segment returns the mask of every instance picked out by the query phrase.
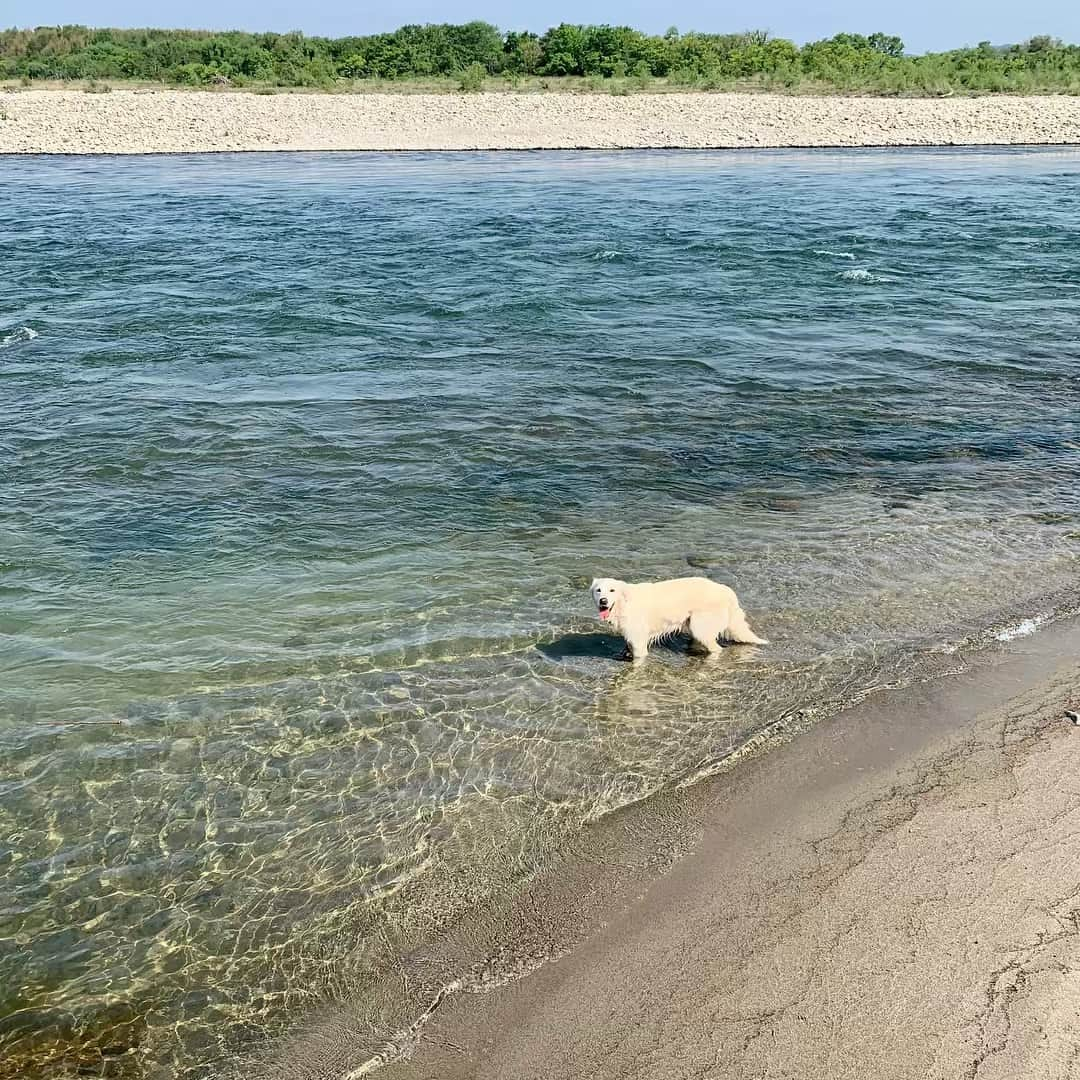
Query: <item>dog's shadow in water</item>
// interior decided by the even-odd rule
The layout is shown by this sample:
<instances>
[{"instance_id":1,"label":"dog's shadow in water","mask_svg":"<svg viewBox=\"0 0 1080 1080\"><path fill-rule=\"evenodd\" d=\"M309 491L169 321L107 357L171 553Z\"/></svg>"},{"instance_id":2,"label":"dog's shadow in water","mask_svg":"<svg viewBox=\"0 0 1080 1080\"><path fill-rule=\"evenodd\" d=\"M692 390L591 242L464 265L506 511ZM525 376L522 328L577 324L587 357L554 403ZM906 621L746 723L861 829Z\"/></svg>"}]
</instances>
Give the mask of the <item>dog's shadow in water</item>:
<instances>
[{"instance_id":1,"label":"dog's shadow in water","mask_svg":"<svg viewBox=\"0 0 1080 1080\"><path fill-rule=\"evenodd\" d=\"M536 644L537 650L549 659L558 662L588 658L611 660L617 660L622 657L626 647L622 637L603 633L568 633L550 642Z\"/></svg>"},{"instance_id":2,"label":"dog's shadow in water","mask_svg":"<svg viewBox=\"0 0 1080 1080\"><path fill-rule=\"evenodd\" d=\"M627 660L625 641L621 636L596 632L566 634L549 643L538 643L535 648L546 657L557 662L570 661L587 658L603 660ZM692 639L686 635L673 635L652 644L651 650L671 652L681 654L699 655L692 647Z\"/></svg>"},{"instance_id":3,"label":"dog's shadow in water","mask_svg":"<svg viewBox=\"0 0 1080 1080\"><path fill-rule=\"evenodd\" d=\"M586 660L619 661L628 662L625 642L621 636L598 632L566 633L552 642L536 643L536 649L549 660L562 663ZM689 660L709 660L708 655L693 643L688 635L676 634L653 643L649 651L673 653ZM736 663L744 663L758 658L761 651L757 646L734 643L726 643L722 652L711 659L718 659L722 656Z\"/></svg>"}]
</instances>

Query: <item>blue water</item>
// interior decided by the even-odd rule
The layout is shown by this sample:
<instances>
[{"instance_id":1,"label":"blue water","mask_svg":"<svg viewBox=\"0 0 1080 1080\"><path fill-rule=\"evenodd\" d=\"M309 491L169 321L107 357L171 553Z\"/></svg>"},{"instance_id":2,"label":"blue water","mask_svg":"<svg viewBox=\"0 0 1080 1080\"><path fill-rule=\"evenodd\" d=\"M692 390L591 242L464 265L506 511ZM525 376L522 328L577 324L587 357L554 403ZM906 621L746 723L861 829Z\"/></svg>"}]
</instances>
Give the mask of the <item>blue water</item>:
<instances>
[{"instance_id":1,"label":"blue water","mask_svg":"<svg viewBox=\"0 0 1080 1080\"><path fill-rule=\"evenodd\" d=\"M620 806L709 771L782 717L811 718L883 686L923 677L1022 618L1053 615L1074 594L1080 553L1080 152L1018 151L228 156L127 159L0 158L0 974L0 1076L208 1077L237 1051L284 1033L317 1002L358 996L391 954L441 933L589 822ZM586 586L595 574L637 579L703 572L735 586L769 649L731 650L715 665L666 648L633 673L590 612Z\"/></svg>"}]
</instances>

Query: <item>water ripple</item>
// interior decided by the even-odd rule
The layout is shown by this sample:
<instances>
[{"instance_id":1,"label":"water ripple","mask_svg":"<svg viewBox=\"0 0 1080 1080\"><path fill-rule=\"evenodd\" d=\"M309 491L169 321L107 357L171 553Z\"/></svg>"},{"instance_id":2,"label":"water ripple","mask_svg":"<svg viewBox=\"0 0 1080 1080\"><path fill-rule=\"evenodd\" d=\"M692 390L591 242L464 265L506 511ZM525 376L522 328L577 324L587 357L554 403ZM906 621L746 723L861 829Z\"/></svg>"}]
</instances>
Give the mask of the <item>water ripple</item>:
<instances>
[{"instance_id":1,"label":"water ripple","mask_svg":"<svg viewBox=\"0 0 1080 1080\"><path fill-rule=\"evenodd\" d=\"M6 292L0 331L0 849L0 1076L209 1077L232 1052L282 1030L318 1002L358 994L396 951L438 934L596 816L709 771L770 724L931 672L957 640L1017 636L1053 612L1045 595L1075 584L1080 545L1079 155L1060 151L469 156L289 155L170 159L0 160ZM590 618L585 587L595 573L648 578L702 571L736 585L772 647L706 664L673 647L636 673L615 663L620 646Z\"/></svg>"}]
</instances>

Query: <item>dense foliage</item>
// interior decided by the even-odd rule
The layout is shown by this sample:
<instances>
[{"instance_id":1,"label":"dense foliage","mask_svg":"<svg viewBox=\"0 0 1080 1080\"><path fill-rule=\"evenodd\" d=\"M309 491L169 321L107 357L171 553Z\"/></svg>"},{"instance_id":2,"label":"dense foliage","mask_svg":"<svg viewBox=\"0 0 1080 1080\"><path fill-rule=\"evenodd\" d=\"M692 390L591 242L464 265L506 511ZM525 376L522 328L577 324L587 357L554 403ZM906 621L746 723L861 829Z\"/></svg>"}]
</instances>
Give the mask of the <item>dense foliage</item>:
<instances>
[{"instance_id":1,"label":"dense foliage","mask_svg":"<svg viewBox=\"0 0 1080 1080\"><path fill-rule=\"evenodd\" d=\"M971 91L1080 91L1080 48L1045 37L998 49L988 43L944 53L908 56L899 37L846 34L802 46L759 32L736 34L679 33L675 28L657 37L627 27L560 25L541 35L525 32L504 33L482 21L462 25L410 25L390 33L334 39L287 34L174 30L118 30L65 26L0 32L0 79L131 79L193 85L220 83L327 87L341 80L459 78L462 89L482 89L487 76L502 74L511 82L527 76L573 76L615 80L664 78L674 85L722 86L755 79L769 86L795 88L801 86L889 93Z\"/></svg>"}]
</instances>

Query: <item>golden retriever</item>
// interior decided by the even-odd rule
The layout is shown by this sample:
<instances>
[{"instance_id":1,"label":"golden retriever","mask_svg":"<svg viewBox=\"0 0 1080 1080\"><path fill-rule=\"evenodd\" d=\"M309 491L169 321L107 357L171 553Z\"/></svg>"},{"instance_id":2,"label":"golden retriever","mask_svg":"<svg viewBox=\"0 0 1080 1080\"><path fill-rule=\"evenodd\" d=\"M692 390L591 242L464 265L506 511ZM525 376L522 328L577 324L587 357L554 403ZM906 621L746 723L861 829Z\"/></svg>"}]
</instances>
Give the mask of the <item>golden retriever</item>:
<instances>
[{"instance_id":1,"label":"golden retriever","mask_svg":"<svg viewBox=\"0 0 1080 1080\"><path fill-rule=\"evenodd\" d=\"M590 590L600 618L624 636L627 648L623 658L638 664L644 661L650 644L671 634L685 631L712 656L720 653L719 637L733 643L762 645L768 643L752 631L735 593L731 588L702 577L688 577L649 583L631 583L609 578L597 578L591 583Z\"/></svg>"}]
</instances>

